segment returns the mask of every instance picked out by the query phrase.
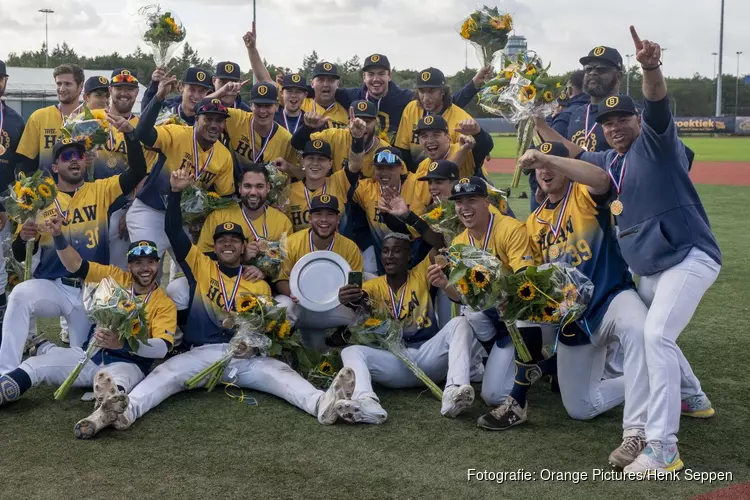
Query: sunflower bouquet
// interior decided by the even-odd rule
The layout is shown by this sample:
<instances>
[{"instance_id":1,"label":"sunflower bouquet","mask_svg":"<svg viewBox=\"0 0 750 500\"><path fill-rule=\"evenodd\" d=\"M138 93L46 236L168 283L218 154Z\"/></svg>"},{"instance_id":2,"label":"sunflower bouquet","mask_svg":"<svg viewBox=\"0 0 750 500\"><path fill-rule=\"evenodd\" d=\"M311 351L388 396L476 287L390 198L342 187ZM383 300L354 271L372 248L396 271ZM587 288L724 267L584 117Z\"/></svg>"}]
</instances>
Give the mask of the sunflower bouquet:
<instances>
[{"instance_id":1,"label":"sunflower bouquet","mask_svg":"<svg viewBox=\"0 0 750 500\"><path fill-rule=\"evenodd\" d=\"M271 280L275 280L278 276L281 264L287 254L286 237L284 233L279 241L272 241L261 238L258 242L258 253L255 258L251 260L249 264L254 266L261 270L267 279Z\"/></svg>"},{"instance_id":2,"label":"sunflower bouquet","mask_svg":"<svg viewBox=\"0 0 750 500\"><path fill-rule=\"evenodd\" d=\"M457 244L446 249L442 249L434 262L448 271L448 279L450 284L455 286L461 298L462 303L475 311L481 311L495 307L501 294L500 281L502 274L502 264L495 256L471 245Z\"/></svg>"},{"instance_id":3,"label":"sunflower bouquet","mask_svg":"<svg viewBox=\"0 0 750 500\"><path fill-rule=\"evenodd\" d=\"M195 231L199 233L202 226L209 214L215 210L230 207L234 202L233 198L220 197L217 193L201 188L194 184L187 187L182 193L180 206L184 223L187 225L191 232Z\"/></svg>"},{"instance_id":4,"label":"sunflower bouquet","mask_svg":"<svg viewBox=\"0 0 750 500\"><path fill-rule=\"evenodd\" d=\"M288 175L278 169L274 164L269 162L265 166L268 172L270 189L268 197L268 204L283 212L289 201L288 197L289 193Z\"/></svg>"},{"instance_id":5,"label":"sunflower bouquet","mask_svg":"<svg viewBox=\"0 0 750 500\"><path fill-rule=\"evenodd\" d=\"M179 18L170 11L162 12L161 5L149 5L140 9L139 12L143 19L142 30L141 34L144 41L152 50L154 61L157 67L166 67L186 37L186 30Z\"/></svg>"},{"instance_id":6,"label":"sunflower bouquet","mask_svg":"<svg viewBox=\"0 0 750 500\"><path fill-rule=\"evenodd\" d=\"M139 342L148 342L148 329L145 314L145 305L144 301L119 285L112 277L106 277L100 283L87 286L83 293L83 305L89 317L97 330L107 330L117 333L120 339L125 341L133 352L138 350ZM84 355L69 375L53 395L56 400L63 400L75 382L84 366L100 349L94 340L90 340Z\"/></svg>"},{"instance_id":7,"label":"sunflower bouquet","mask_svg":"<svg viewBox=\"0 0 750 500\"><path fill-rule=\"evenodd\" d=\"M10 194L3 199L3 203L10 218L20 225L29 220L36 220L39 213L56 200L57 192L55 181L50 177L45 175L41 169L29 177L21 173L15 183L9 187ZM34 245L34 240L26 241L26 252L24 264L23 281L31 279L31 270Z\"/></svg>"},{"instance_id":8,"label":"sunflower bouquet","mask_svg":"<svg viewBox=\"0 0 750 500\"><path fill-rule=\"evenodd\" d=\"M60 135L61 139L68 139L83 144L87 152L97 147L106 145L109 139L110 125L107 119L97 118L88 107L85 103L82 107L82 112L74 116L67 117L60 131Z\"/></svg>"},{"instance_id":9,"label":"sunflower bouquet","mask_svg":"<svg viewBox=\"0 0 750 500\"><path fill-rule=\"evenodd\" d=\"M3 239L2 243L3 253L5 261L5 266L8 277L5 293L6 295L10 293L14 287L22 282L24 275L24 265L16 260L13 255L12 248L12 244L13 238L10 232Z\"/></svg>"},{"instance_id":10,"label":"sunflower bouquet","mask_svg":"<svg viewBox=\"0 0 750 500\"><path fill-rule=\"evenodd\" d=\"M306 378L315 386L326 390L332 382L334 377L343 366L339 349L331 349L322 354L315 352L312 353L314 357L315 361L311 369L307 371Z\"/></svg>"},{"instance_id":11,"label":"sunflower bouquet","mask_svg":"<svg viewBox=\"0 0 750 500\"><path fill-rule=\"evenodd\" d=\"M351 335L349 342L352 344L365 345L389 351L397 358L421 381L426 385L437 399L442 400L442 391L422 370L409 356L408 351L403 342L402 336L403 332L402 324L394 318L385 304L370 304L360 309L357 319L347 327Z\"/></svg>"},{"instance_id":12,"label":"sunflower bouquet","mask_svg":"<svg viewBox=\"0 0 750 500\"><path fill-rule=\"evenodd\" d=\"M454 201L448 200L442 200L429 211L422 215L422 219L429 225L432 230L443 235L446 241L451 241L464 229L457 215Z\"/></svg>"},{"instance_id":13,"label":"sunflower bouquet","mask_svg":"<svg viewBox=\"0 0 750 500\"><path fill-rule=\"evenodd\" d=\"M470 14L457 28L461 38L471 43L476 49L483 66L492 66L496 54L506 47L510 33L513 28L513 20L511 14L501 13L497 7L484 6Z\"/></svg>"},{"instance_id":14,"label":"sunflower bouquet","mask_svg":"<svg viewBox=\"0 0 750 500\"><path fill-rule=\"evenodd\" d=\"M173 108L165 107L159 113L154 126L173 125L186 125L186 123L181 117Z\"/></svg>"},{"instance_id":15,"label":"sunflower bouquet","mask_svg":"<svg viewBox=\"0 0 750 500\"><path fill-rule=\"evenodd\" d=\"M485 183L487 187L489 201L501 214L514 216L512 211L508 202L508 192L509 191L497 188L485 180Z\"/></svg>"}]
</instances>

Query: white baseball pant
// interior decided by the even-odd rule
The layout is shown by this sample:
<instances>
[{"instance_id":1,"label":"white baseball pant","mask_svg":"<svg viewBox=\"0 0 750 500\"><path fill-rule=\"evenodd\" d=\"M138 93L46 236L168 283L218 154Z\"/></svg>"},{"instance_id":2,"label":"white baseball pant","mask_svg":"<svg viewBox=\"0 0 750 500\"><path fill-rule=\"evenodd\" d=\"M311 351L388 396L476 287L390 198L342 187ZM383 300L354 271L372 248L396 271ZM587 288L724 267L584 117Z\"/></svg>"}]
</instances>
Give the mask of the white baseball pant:
<instances>
[{"instance_id":1,"label":"white baseball pant","mask_svg":"<svg viewBox=\"0 0 750 500\"><path fill-rule=\"evenodd\" d=\"M305 347L322 352L326 350L325 339L325 330L350 325L356 318L356 310L340 304L332 310L324 312L316 312L307 310L298 304L294 303L291 298L285 295L276 295L275 299L280 306L287 308L287 318L291 324L300 330L302 341Z\"/></svg>"},{"instance_id":2,"label":"white baseball pant","mask_svg":"<svg viewBox=\"0 0 750 500\"><path fill-rule=\"evenodd\" d=\"M710 288L718 276L721 266L695 246L682 262L662 272L640 278L638 292L648 308L645 330L646 357L648 366L650 393L648 412L650 416L646 430L646 441L657 441L662 443L673 444L677 442L676 434L679 429L682 398L704 394L698 380L675 340L688 324L705 292Z\"/></svg>"},{"instance_id":3,"label":"white baseball pant","mask_svg":"<svg viewBox=\"0 0 750 500\"><path fill-rule=\"evenodd\" d=\"M468 384L481 378L484 369L479 351L475 348L473 334L465 318L459 317L453 319L433 337L417 348L406 348L407 354L428 377L437 383L445 380L447 386ZM354 370L356 382L353 399L369 396L378 399L372 388L372 381L391 388L421 387L422 383L397 357L388 351L370 347L357 345L347 347L340 352L343 364Z\"/></svg>"},{"instance_id":4,"label":"white baseball pant","mask_svg":"<svg viewBox=\"0 0 750 500\"><path fill-rule=\"evenodd\" d=\"M57 318L63 315L67 321L71 347L80 347L87 340L90 330L91 324L82 303L82 291L78 288L61 284L61 280L32 279L17 285L10 294L3 327L3 341L0 347L0 374L6 373L14 369L20 364L26 340L29 334L30 323L36 318Z\"/></svg>"},{"instance_id":5,"label":"white baseball pant","mask_svg":"<svg viewBox=\"0 0 750 500\"><path fill-rule=\"evenodd\" d=\"M7 287L8 281L8 275L7 273L3 246L1 243L7 239L12 238L10 234L10 228L11 224L10 220L6 220L5 226L0 230L0 293L4 293Z\"/></svg>"},{"instance_id":6,"label":"white baseball pant","mask_svg":"<svg viewBox=\"0 0 750 500\"><path fill-rule=\"evenodd\" d=\"M58 347L50 344L42 348L38 354L25 360L19 367L27 373L34 387L43 384L55 386L61 385L79 362L86 355L80 347L66 348ZM138 366L132 363L120 362L98 365L89 359L84 366L72 387L91 387L97 374L103 371L109 374L116 385L121 387L127 392L131 391L145 376Z\"/></svg>"},{"instance_id":7,"label":"white baseball pant","mask_svg":"<svg viewBox=\"0 0 750 500\"><path fill-rule=\"evenodd\" d=\"M120 238L119 228L122 218L125 217L128 211L127 207L124 207L112 213L109 222L109 241L110 263L127 272L127 252L130 242L129 237Z\"/></svg>"},{"instance_id":8,"label":"white baseball pant","mask_svg":"<svg viewBox=\"0 0 750 500\"><path fill-rule=\"evenodd\" d=\"M126 220L130 241L146 240L153 241L157 246L159 257L162 258L167 250L172 248L165 232L165 212L161 210L157 210L153 208L136 198L129 209Z\"/></svg>"}]
</instances>

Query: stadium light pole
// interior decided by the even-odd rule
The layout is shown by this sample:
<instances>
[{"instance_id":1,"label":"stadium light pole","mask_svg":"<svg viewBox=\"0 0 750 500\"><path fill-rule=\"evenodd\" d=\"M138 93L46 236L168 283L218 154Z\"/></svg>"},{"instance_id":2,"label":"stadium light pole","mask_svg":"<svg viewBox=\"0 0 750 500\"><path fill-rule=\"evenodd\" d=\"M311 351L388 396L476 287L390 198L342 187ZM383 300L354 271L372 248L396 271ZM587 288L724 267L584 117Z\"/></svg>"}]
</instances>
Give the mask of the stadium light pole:
<instances>
[{"instance_id":1,"label":"stadium light pole","mask_svg":"<svg viewBox=\"0 0 750 500\"><path fill-rule=\"evenodd\" d=\"M665 59L665 55L667 50L669 50L665 47L663 47L661 48L662 54L662 63L664 63Z\"/></svg>"},{"instance_id":2,"label":"stadium light pole","mask_svg":"<svg viewBox=\"0 0 750 500\"><path fill-rule=\"evenodd\" d=\"M252 24L253 32L254 34L255 32L257 37L256 27L256 0L253 0L253 19ZM257 77L254 71L253 74L253 84L254 86L257 82Z\"/></svg>"},{"instance_id":3,"label":"stadium light pole","mask_svg":"<svg viewBox=\"0 0 750 500\"><path fill-rule=\"evenodd\" d=\"M630 58L634 56L634 54L626 54L627 62L627 67L626 88L626 95L630 97L630 85L631 71Z\"/></svg>"},{"instance_id":4,"label":"stadium light pole","mask_svg":"<svg viewBox=\"0 0 750 500\"><path fill-rule=\"evenodd\" d=\"M45 8L46 9L39 9L38 13L39 12L45 14L45 67L49 67L48 58L49 53L48 34L48 15L54 13L54 10Z\"/></svg>"},{"instance_id":5,"label":"stadium light pole","mask_svg":"<svg viewBox=\"0 0 750 500\"><path fill-rule=\"evenodd\" d=\"M722 70L723 48L724 26L724 15L725 1L721 0L720 30L720 36L719 47L717 79L716 102L716 109L715 114L717 117L721 116L722 98Z\"/></svg>"},{"instance_id":6,"label":"stadium light pole","mask_svg":"<svg viewBox=\"0 0 750 500\"><path fill-rule=\"evenodd\" d=\"M737 59L737 73L735 99L735 117L738 116L739 96L739 90L740 74L739 67L740 59L740 55L744 53L741 51L736 51Z\"/></svg>"}]
</instances>

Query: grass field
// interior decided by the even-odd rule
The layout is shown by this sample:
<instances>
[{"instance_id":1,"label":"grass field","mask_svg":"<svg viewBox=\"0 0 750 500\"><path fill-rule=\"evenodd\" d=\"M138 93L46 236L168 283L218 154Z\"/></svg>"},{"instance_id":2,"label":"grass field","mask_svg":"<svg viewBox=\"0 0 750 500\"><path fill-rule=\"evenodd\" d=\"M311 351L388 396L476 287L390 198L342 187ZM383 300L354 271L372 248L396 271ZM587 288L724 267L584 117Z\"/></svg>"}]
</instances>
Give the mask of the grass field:
<instances>
[{"instance_id":1,"label":"grass field","mask_svg":"<svg viewBox=\"0 0 750 500\"><path fill-rule=\"evenodd\" d=\"M18 402L0 411L0 499L178 499L238 498L286 499L474 498L515 499L538 498L586 500L684 499L720 486L683 481L666 483L542 482L539 471L588 471L606 467L608 453L619 444L622 412L620 408L586 423L568 419L558 396L541 383L530 394L530 423L507 432L489 433L476 427L475 420L487 408L478 400L470 413L452 421L440 416L440 403L418 390L377 390L390 417L384 426L320 426L314 418L268 395L251 393L261 404L252 407L232 400L220 392L189 391L169 399L125 432L106 431L93 441L75 441L72 425L90 412L91 406L76 399L83 391L72 390L69 401L53 402L53 388L34 388ZM750 406L746 359L750 295L748 259L750 232L737 230L735 208L746 201L748 188L724 186L699 186L700 191L724 255L724 268L679 342L718 412L711 421L682 420L680 450L687 467L697 471L731 471L735 482L750 480ZM527 470L538 474L536 481L500 484L467 482L467 468L496 471ZM511 200L518 216L528 215L528 200ZM42 328L53 337L59 329L55 322L45 322ZM510 176L495 176L499 186L509 185Z\"/></svg>"},{"instance_id":2,"label":"grass field","mask_svg":"<svg viewBox=\"0 0 750 500\"><path fill-rule=\"evenodd\" d=\"M685 137L681 139L696 153L695 161L720 162L750 162L750 138L736 137ZM493 134L495 145L490 156L494 158L515 158L516 150L516 137L502 136Z\"/></svg>"}]
</instances>

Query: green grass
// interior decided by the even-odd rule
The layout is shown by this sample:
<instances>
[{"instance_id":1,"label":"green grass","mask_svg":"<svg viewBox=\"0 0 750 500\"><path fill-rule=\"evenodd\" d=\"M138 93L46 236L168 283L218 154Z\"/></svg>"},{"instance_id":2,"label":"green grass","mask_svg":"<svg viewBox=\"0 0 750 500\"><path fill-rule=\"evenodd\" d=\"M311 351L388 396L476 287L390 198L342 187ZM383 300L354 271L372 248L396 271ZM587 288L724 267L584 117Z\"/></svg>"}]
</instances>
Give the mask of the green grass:
<instances>
[{"instance_id":1,"label":"green grass","mask_svg":"<svg viewBox=\"0 0 750 500\"><path fill-rule=\"evenodd\" d=\"M688 137L681 138L696 154L696 161L719 162L750 162L750 138L744 137ZM515 158L516 150L516 138L512 136L493 134L495 145L491 153L492 158Z\"/></svg>"},{"instance_id":2,"label":"green grass","mask_svg":"<svg viewBox=\"0 0 750 500\"><path fill-rule=\"evenodd\" d=\"M73 390L68 401L53 402L51 387L34 388L18 402L0 411L0 499L119 499L298 498L302 499L459 498L519 499L536 498L587 500L685 499L723 484L673 483L546 483L541 481L503 484L467 482L467 468L496 471L526 470L585 471L605 467L608 453L619 444L622 412L619 408L586 423L568 419L558 396L540 382L530 394L530 422L507 432L489 433L476 428L475 419L487 409L479 400L469 414L452 421L439 416L440 403L418 390L377 390L390 417L384 426L320 426L314 418L271 396L250 392L261 404L251 407L232 400L221 393L186 392L169 399L124 432L106 431L93 441L75 441L72 425L90 412L91 406L76 399L82 391ZM750 383L747 376L747 318L750 314L750 272L746 264L750 235L736 226L736 207L747 198L747 187L699 186L700 191L724 254L724 268L679 342L717 410L715 418L705 421L683 419L680 431L680 450L687 467L700 471L732 471L735 482L750 480L750 449L747 430L750 426ZM519 216L528 215L528 200L511 200ZM59 330L54 320L41 325L52 336ZM508 185L511 176L496 176L497 185Z\"/></svg>"}]
</instances>

